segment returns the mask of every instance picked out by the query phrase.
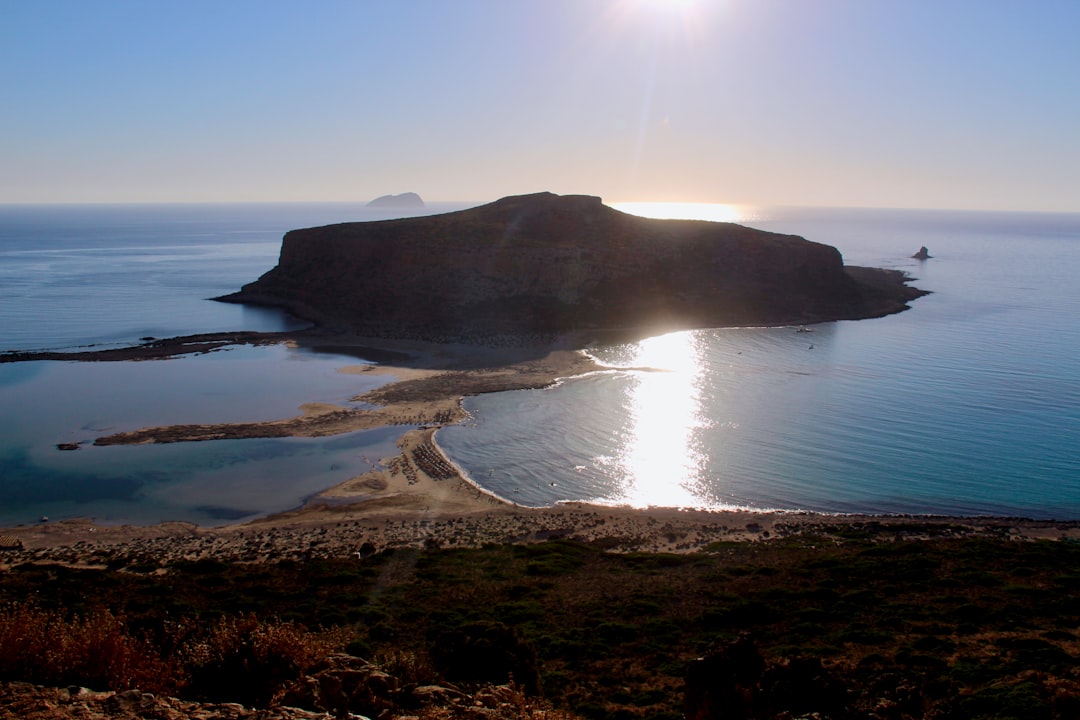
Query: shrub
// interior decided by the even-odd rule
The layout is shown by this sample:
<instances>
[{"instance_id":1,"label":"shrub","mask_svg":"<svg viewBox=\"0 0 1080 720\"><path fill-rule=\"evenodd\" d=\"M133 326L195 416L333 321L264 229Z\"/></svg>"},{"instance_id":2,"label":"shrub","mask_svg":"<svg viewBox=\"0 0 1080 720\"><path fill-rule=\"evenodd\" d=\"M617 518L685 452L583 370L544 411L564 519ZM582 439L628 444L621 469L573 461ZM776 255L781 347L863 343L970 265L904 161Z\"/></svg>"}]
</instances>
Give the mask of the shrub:
<instances>
[{"instance_id":1,"label":"shrub","mask_svg":"<svg viewBox=\"0 0 1080 720\"><path fill-rule=\"evenodd\" d=\"M535 651L532 646L521 637L515 629L498 622L482 622L465 625L458 629L444 633L437 639L432 653L435 666L447 680L459 682L504 684L513 680L529 695L537 695L540 691L540 676Z\"/></svg>"},{"instance_id":2,"label":"shrub","mask_svg":"<svg viewBox=\"0 0 1080 720\"><path fill-rule=\"evenodd\" d=\"M525 571L528 576L556 576L569 574L584 565L588 551L586 547L577 543L563 540L554 540L528 546L520 546L519 554L524 555L527 559Z\"/></svg>"},{"instance_id":3,"label":"shrub","mask_svg":"<svg viewBox=\"0 0 1080 720\"><path fill-rule=\"evenodd\" d=\"M340 632L316 634L293 622L262 622L253 615L236 618L224 618L216 622L207 633L191 642L184 648L185 664L190 668L190 685L188 689L193 696L213 702L238 702L250 705L265 705L274 700L288 682L297 678L321 658L341 648L344 643Z\"/></svg>"},{"instance_id":4,"label":"shrub","mask_svg":"<svg viewBox=\"0 0 1080 720\"><path fill-rule=\"evenodd\" d=\"M377 654L374 660L376 665L404 685L431 685L440 683L443 679L433 666L429 657L425 655L399 649L391 649Z\"/></svg>"},{"instance_id":5,"label":"shrub","mask_svg":"<svg viewBox=\"0 0 1080 720\"><path fill-rule=\"evenodd\" d=\"M158 654L145 639L132 637L122 619L103 609L69 619L58 612L42 609L31 603L10 605L0 610L0 678L18 680L54 686L74 685L117 690L137 688L156 693L171 690L174 685L175 668Z\"/></svg>"},{"instance_id":6,"label":"shrub","mask_svg":"<svg viewBox=\"0 0 1080 720\"><path fill-rule=\"evenodd\" d=\"M981 720L1048 720L1052 715L1051 706L1042 695L1042 688L1034 683L1026 682L1021 683L994 685L958 699L955 715L960 718L969 718Z\"/></svg>"}]
</instances>

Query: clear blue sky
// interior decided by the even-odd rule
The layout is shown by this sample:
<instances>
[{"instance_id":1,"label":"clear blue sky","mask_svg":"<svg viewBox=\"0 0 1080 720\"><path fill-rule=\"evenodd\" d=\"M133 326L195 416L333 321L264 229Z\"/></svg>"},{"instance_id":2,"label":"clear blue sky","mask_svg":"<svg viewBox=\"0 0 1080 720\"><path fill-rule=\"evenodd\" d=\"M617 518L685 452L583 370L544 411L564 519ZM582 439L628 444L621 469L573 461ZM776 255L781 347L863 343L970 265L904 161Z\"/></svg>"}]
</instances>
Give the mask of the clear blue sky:
<instances>
[{"instance_id":1,"label":"clear blue sky","mask_svg":"<svg viewBox=\"0 0 1080 720\"><path fill-rule=\"evenodd\" d=\"M600 195L608 201L682 201L766 204L1080 211L1080 3L1075 0L479 0L162 0L0 0L0 202L369 200L377 195L415 190L428 200L485 200L539 190Z\"/></svg>"}]
</instances>

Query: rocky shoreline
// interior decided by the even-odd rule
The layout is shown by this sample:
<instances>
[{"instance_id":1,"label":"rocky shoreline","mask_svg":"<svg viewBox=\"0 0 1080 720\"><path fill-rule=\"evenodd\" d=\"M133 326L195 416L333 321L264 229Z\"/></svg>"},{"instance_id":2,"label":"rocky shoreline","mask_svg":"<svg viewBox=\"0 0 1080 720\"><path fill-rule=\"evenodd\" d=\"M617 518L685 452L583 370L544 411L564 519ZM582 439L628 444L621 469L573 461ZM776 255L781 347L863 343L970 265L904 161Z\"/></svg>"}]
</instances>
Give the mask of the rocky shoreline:
<instances>
[{"instance_id":1,"label":"rocky shoreline","mask_svg":"<svg viewBox=\"0 0 1080 720\"><path fill-rule=\"evenodd\" d=\"M617 508L576 504L541 509L507 508L495 498L485 498L486 510L470 510L457 515L432 511L425 497L397 498L390 502L333 504L317 502L307 508L239 526L205 528L185 523L165 523L153 526L102 526L85 519L5 529L4 534L19 541L19 547L0 551L0 570L25 563L53 563L76 567L163 567L177 562L209 559L249 563L308 560L322 558L357 558L391 548L473 548L493 544L525 544L565 539L594 544L611 552L694 553L724 542L766 542L799 536L833 537L836 543L853 536L878 542L951 538L980 538L1017 540L1064 540L1080 543L1080 521L1038 521L1020 518L974 518L927 516L834 516L794 513L720 512ZM460 484L457 490L479 500L478 492Z\"/></svg>"}]
</instances>

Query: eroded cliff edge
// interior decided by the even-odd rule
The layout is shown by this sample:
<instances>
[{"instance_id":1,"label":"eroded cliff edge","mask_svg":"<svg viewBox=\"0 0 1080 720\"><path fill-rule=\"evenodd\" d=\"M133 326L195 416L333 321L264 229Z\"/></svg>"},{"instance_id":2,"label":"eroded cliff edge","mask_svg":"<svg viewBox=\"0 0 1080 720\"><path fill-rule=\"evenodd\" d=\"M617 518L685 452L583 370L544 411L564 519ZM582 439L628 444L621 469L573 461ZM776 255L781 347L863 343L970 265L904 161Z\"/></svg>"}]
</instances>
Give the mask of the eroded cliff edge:
<instances>
[{"instance_id":1,"label":"eroded cliff edge","mask_svg":"<svg viewBox=\"0 0 1080 720\"><path fill-rule=\"evenodd\" d=\"M509 197L468 210L432 216L385 221L348 223L291 231L284 238L278 265L254 282L219 300L281 307L323 326L386 337L408 337L440 342L509 335L551 335L575 332L638 331L719 326L798 323L880 316L906 309L909 301L926 293L906 285L907 276L897 271L845 267L837 249L795 236L766 232L731 223L647 219L622 213L602 204L600 197L540 194Z\"/></svg>"}]
</instances>

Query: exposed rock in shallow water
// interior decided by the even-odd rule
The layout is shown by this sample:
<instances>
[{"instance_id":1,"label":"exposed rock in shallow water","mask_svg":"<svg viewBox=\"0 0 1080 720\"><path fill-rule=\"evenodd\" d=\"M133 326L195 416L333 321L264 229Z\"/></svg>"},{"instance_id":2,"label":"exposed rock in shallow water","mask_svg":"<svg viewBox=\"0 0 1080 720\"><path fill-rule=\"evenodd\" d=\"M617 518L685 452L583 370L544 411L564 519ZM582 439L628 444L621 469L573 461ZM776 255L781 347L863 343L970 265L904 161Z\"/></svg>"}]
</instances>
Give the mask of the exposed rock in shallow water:
<instances>
[{"instance_id":1,"label":"exposed rock in shallow water","mask_svg":"<svg viewBox=\"0 0 1080 720\"><path fill-rule=\"evenodd\" d=\"M648 219L626 214L603 205L599 197L538 194L505 198L477 208L442 215L364 223L349 223L291 231L284 238L278 265L256 281L220 300L277 306L319 323L387 337L411 337L441 341L505 335L548 335L579 331L647 331L732 325L797 323L878 316L905 309L907 301L923 293L906 286L902 273L882 270L871 276L848 272L837 249L793 236L766 232L730 223Z\"/></svg>"}]
</instances>

